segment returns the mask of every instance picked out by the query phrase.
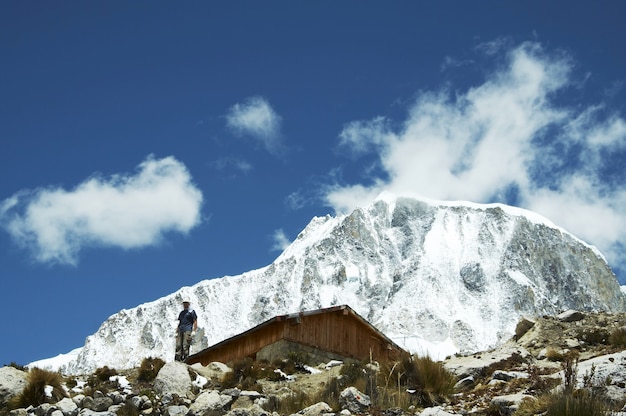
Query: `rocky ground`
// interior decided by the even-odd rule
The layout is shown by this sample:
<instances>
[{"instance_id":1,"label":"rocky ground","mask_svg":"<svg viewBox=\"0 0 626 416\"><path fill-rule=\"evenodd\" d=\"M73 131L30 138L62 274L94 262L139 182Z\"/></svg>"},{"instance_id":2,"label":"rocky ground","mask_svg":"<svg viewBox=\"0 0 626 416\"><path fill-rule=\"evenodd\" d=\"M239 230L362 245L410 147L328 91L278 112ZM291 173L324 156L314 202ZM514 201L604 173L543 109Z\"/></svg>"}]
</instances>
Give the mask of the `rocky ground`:
<instances>
[{"instance_id":1,"label":"rocky ground","mask_svg":"<svg viewBox=\"0 0 626 416\"><path fill-rule=\"evenodd\" d=\"M8 410L9 399L18 395L28 387L28 372L12 367L2 367L0 371L0 416L152 416L221 416L247 416L295 414L310 416L334 414L364 414L440 416L461 414L490 415L532 414L518 409L523 401L536 401L546 393L570 384L577 389L588 389L603 398L614 412L608 414L626 416L626 411L621 411L626 400L626 314L588 313L569 311L558 316L522 320L518 325L515 337L497 349L466 356L451 356L443 362L443 367L453 374L457 382L453 393L445 400L427 407L409 398L393 407L381 408L376 398L370 398L362 386L344 386L335 403L311 402L312 398L342 376L342 363L326 363L279 377L275 376L257 379L252 388L225 387L225 375L233 370L220 363L213 363L206 367L195 365L190 367L181 363L167 363L152 381L139 381L138 369L115 373L99 386L94 384L94 375L63 379L65 394L55 396L50 390L44 404ZM291 399L292 409L287 412L276 404ZM411 389L402 388L398 395L412 395Z\"/></svg>"}]
</instances>

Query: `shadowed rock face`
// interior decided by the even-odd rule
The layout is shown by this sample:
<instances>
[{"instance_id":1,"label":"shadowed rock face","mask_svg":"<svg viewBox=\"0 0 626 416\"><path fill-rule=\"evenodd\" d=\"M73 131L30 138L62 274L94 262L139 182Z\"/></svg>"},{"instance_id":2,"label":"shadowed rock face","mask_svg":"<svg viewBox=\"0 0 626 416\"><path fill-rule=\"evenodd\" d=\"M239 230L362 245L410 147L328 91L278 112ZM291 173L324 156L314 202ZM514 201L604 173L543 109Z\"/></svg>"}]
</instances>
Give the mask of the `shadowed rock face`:
<instances>
[{"instance_id":1,"label":"shadowed rock face","mask_svg":"<svg viewBox=\"0 0 626 416\"><path fill-rule=\"evenodd\" d=\"M457 352L474 352L498 345L512 336L520 316L554 315L566 309L624 311L624 299L615 276L597 251L533 213L500 205L428 203L417 199L398 198L390 201L379 200L366 209L359 209L347 216L314 218L291 245L269 266L239 275L203 281L157 300L116 314L104 322L96 333L88 337L81 353L62 370L71 373L86 373L104 365L120 369L136 366L147 356L173 360L175 324L182 298L189 298L199 317L199 330L192 348L192 353L250 328L277 315L346 304L399 344L413 352L448 355Z\"/></svg>"}]
</instances>

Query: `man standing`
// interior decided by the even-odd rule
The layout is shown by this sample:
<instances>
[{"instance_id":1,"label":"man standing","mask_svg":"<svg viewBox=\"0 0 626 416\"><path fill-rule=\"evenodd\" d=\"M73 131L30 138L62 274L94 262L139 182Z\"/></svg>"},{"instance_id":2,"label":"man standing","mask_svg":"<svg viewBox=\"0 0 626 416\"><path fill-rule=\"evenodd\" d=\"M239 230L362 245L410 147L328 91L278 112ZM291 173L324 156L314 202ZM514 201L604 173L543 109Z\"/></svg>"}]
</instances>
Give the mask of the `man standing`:
<instances>
[{"instance_id":1,"label":"man standing","mask_svg":"<svg viewBox=\"0 0 626 416\"><path fill-rule=\"evenodd\" d=\"M189 308L190 302L186 300L183 303L183 308L178 317L179 324L178 324L176 336L176 348L175 361L185 361L189 355L189 351L192 337L192 331L197 331L197 316L194 310Z\"/></svg>"}]
</instances>

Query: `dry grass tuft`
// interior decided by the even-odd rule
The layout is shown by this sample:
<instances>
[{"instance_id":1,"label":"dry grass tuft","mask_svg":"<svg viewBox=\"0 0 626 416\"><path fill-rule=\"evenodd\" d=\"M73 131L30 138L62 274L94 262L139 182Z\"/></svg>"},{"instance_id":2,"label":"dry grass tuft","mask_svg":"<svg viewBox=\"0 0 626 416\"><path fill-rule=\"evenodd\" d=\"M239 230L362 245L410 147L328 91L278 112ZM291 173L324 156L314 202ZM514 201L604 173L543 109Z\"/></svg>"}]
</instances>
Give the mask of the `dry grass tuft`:
<instances>
[{"instance_id":1,"label":"dry grass tuft","mask_svg":"<svg viewBox=\"0 0 626 416\"><path fill-rule=\"evenodd\" d=\"M150 382L154 380L158 374L161 368L165 365L165 361L159 358L148 357L148 358L143 359L138 372L138 381L146 382Z\"/></svg>"},{"instance_id":2,"label":"dry grass tuft","mask_svg":"<svg viewBox=\"0 0 626 416\"><path fill-rule=\"evenodd\" d=\"M44 403L54 403L68 396L62 384L63 378L60 373L45 370L37 368L32 368L28 374L28 384L19 395L10 400L9 405L12 409L22 408L26 408L31 405L36 407Z\"/></svg>"}]
</instances>

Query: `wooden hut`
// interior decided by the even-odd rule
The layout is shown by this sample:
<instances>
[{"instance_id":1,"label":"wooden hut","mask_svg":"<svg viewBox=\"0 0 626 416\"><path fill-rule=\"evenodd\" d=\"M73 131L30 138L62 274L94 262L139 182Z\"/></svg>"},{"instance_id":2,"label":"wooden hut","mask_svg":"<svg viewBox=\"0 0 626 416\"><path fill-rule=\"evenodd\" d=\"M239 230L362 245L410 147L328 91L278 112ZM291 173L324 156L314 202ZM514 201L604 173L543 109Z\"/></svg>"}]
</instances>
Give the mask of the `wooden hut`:
<instances>
[{"instance_id":1,"label":"wooden hut","mask_svg":"<svg viewBox=\"0 0 626 416\"><path fill-rule=\"evenodd\" d=\"M275 358L287 358L289 353L305 353L311 359L323 360L336 359L343 360L347 359L384 361L394 359L403 352L401 348L348 306L344 305L328 308L277 316L257 326L192 355L185 361L189 364L200 363L205 366L214 361L226 363L234 362L243 358L264 359L271 361Z\"/></svg>"}]
</instances>

